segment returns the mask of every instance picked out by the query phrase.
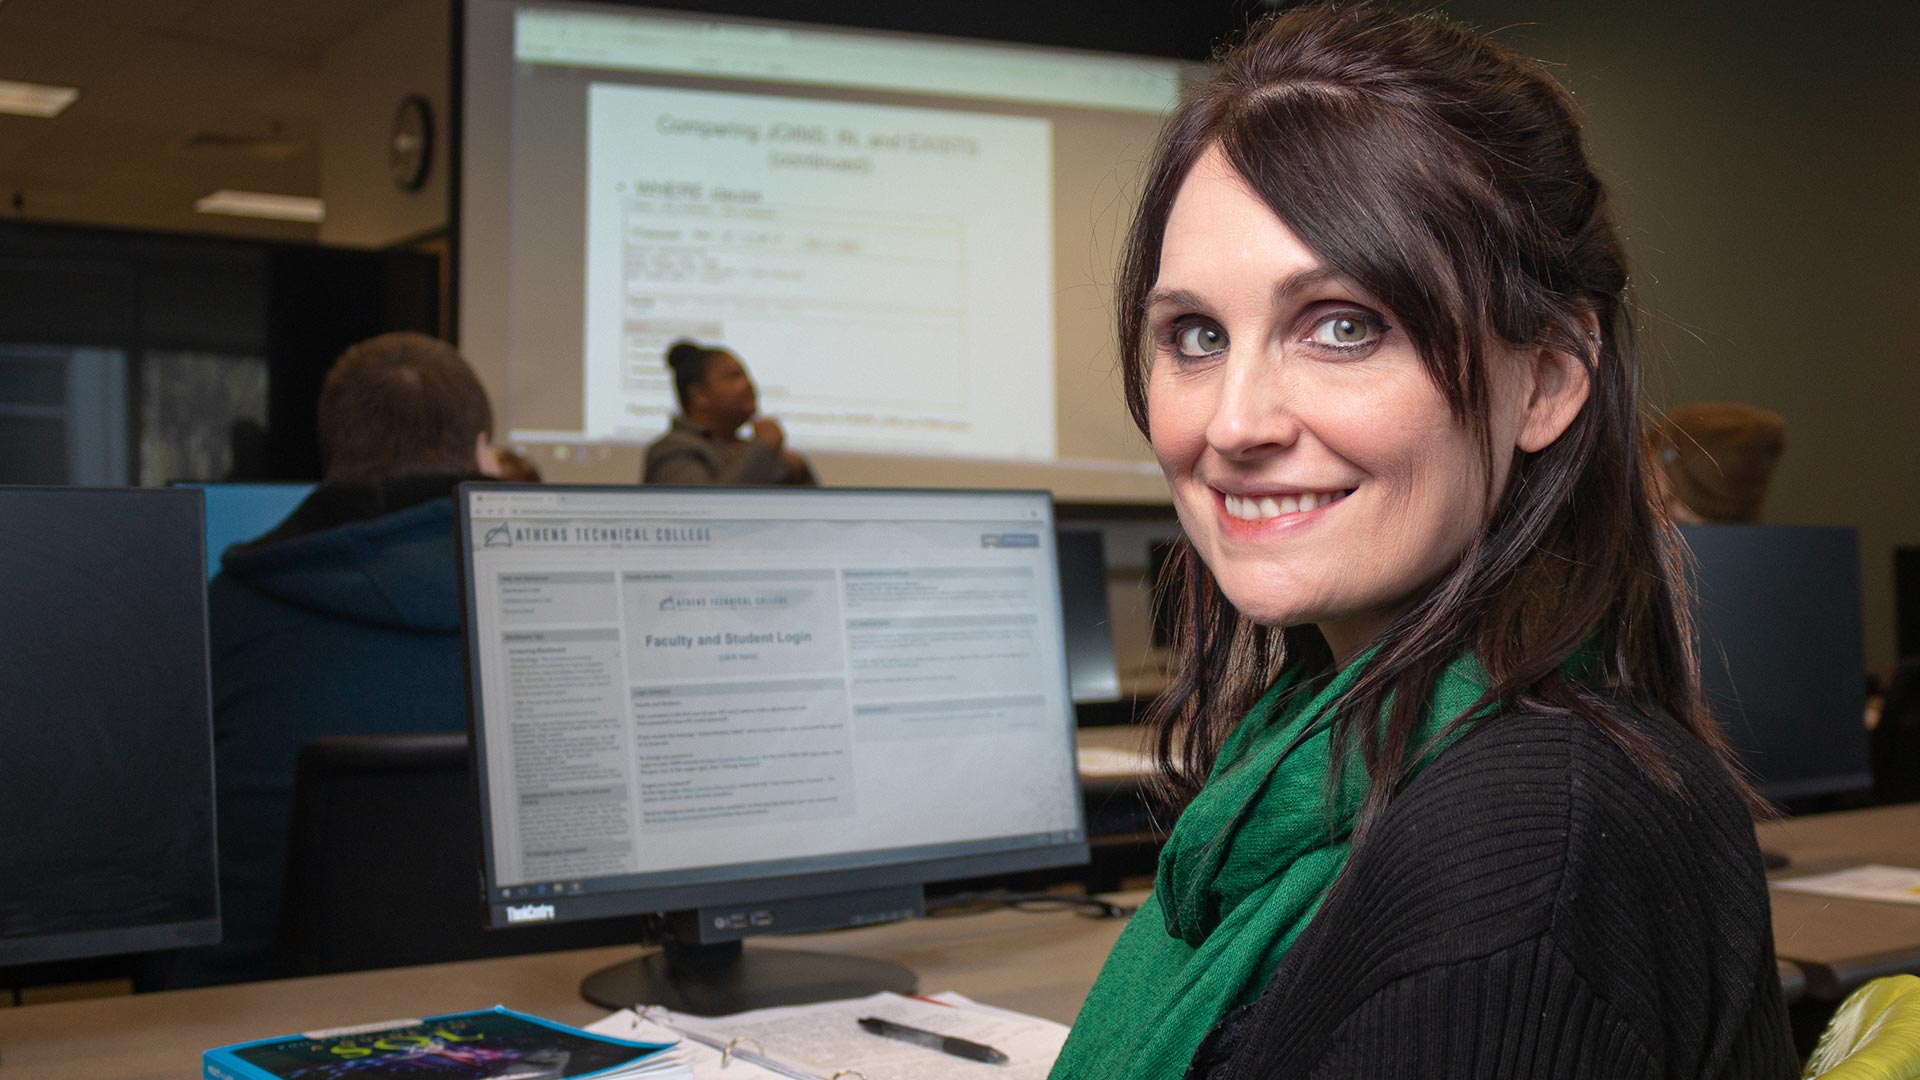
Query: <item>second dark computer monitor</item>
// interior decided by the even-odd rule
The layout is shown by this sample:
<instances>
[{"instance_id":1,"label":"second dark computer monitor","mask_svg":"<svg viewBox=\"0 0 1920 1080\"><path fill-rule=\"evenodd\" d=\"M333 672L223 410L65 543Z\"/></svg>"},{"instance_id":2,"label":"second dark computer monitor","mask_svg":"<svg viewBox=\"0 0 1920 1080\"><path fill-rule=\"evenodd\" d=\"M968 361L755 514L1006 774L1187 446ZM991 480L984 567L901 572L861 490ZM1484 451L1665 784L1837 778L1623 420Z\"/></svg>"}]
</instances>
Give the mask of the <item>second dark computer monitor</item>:
<instances>
[{"instance_id":1,"label":"second dark computer monitor","mask_svg":"<svg viewBox=\"0 0 1920 1080\"><path fill-rule=\"evenodd\" d=\"M1057 534L1059 576L1071 694L1075 703L1117 702L1121 695L1108 600L1103 535L1095 529L1058 529Z\"/></svg>"},{"instance_id":2,"label":"second dark computer monitor","mask_svg":"<svg viewBox=\"0 0 1920 1080\"><path fill-rule=\"evenodd\" d=\"M1850 528L1774 525L1701 525L1680 529L1695 559L1696 617L1702 673L1709 704L1764 794L1777 802L1865 789L1871 786L1867 733L1864 727L1864 677L1858 533Z\"/></svg>"},{"instance_id":3,"label":"second dark computer monitor","mask_svg":"<svg viewBox=\"0 0 1920 1080\"><path fill-rule=\"evenodd\" d=\"M1896 653L1899 658L1920 657L1920 547L1902 545L1894 549L1894 579L1896 634Z\"/></svg>"}]
</instances>

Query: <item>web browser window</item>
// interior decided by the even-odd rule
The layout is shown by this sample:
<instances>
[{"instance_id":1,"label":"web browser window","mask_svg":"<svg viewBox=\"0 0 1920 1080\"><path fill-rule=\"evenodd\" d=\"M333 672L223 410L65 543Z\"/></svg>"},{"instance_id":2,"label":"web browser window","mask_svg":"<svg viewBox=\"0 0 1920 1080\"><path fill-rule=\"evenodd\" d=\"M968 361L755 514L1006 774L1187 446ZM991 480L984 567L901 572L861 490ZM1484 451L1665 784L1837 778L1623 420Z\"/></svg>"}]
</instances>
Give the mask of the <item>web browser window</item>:
<instances>
[{"instance_id":1,"label":"web browser window","mask_svg":"<svg viewBox=\"0 0 1920 1080\"><path fill-rule=\"evenodd\" d=\"M1050 846L1084 839L1062 632L1050 497L1046 493L519 488L474 484L464 496L476 713L494 899L722 881Z\"/></svg>"}]
</instances>

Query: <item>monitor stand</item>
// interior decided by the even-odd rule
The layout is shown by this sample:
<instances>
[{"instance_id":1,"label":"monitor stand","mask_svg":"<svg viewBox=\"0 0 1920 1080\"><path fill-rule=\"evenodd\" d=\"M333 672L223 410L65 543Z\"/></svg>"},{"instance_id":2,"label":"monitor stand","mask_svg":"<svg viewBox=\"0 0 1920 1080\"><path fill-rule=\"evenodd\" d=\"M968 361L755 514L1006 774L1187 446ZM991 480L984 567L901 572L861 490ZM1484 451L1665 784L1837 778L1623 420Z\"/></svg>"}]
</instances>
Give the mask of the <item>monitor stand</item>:
<instances>
[{"instance_id":1,"label":"monitor stand","mask_svg":"<svg viewBox=\"0 0 1920 1080\"><path fill-rule=\"evenodd\" d=\"M911 969L889 962L845 955L770 948L745 949L739 940L710 944L689 944L669 936L659 951L594 972L583 980L580 993L586 1000L613 1011L647 1004L696 1015L712 1016L769 1007L866 996L883 991L912 994L918 982Z\"/></svg>"}]
</instances>

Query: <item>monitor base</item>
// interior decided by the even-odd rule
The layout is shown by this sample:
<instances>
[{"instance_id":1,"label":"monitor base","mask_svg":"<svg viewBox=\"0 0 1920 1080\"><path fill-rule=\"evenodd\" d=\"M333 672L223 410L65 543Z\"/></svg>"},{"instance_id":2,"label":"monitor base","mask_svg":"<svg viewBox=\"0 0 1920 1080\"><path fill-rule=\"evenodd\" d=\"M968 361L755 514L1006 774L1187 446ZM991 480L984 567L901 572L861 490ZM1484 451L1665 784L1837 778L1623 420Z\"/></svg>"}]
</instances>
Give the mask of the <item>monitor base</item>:
<instances>
[{"instance_id":1,"label":"monitor base","mask_svg":"<svg viewBox=\"0 0 1920 1080\"><path fill-rule=\"evenodd\" d=\"M771 948L744 949L739 942L694 947L670 940L662 950L596 971L581 981L582 997L609 1010L656 1004L674 1011L709 1016L762 1008L864 996L883 991L911 994L918 986L917 976L907 967L889 962L843 955Z\"/></svg>"}]
</instances>

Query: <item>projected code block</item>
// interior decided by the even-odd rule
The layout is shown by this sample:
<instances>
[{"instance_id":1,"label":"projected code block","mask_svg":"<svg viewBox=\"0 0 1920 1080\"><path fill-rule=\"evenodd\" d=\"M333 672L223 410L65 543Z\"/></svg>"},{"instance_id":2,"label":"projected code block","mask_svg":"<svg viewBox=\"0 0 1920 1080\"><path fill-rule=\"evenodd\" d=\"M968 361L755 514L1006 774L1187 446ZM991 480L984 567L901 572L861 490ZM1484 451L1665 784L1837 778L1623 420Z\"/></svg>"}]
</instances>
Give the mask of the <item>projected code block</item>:
<instances>
[{"instance_id":1,"label":"projected code block","mask_svg":"<svg viewBox=\"0 0 1920 1080\"><path fill-rule=\"evenodd\" d=\"M862 401L929 408L954 407L963 403L967 349L962 303L965 290L965 234L961 221L929 215L889 215L822 207L747 205L631 197L623 201L624 283L623 386L629 390L668 390L659 358L674 337L706 335L722 342L784 336L872 343L917 357L919 365L847 366L811 370L806 385L763 387L789 407L813 401ZM952 298L947 304L928 304L927 297Z\"/></svg>"},{"instance_id":2,"label":"projected code block","mask_svg":"<svg viewBox=\"0 0 1920 1080\"><path fill-rule=\"evenodd\" d=\"M1022 457L1046 456L1054 450L1053 294L1050 124L1039 118L738 93L595 83L589 89L583 417L594 437L639 440L655 437L678 405L662 354L679 337L726 346L742 356L759 386L761 410L779 418L796 444L818 449Z\"/></svg>"}]
</instances>

